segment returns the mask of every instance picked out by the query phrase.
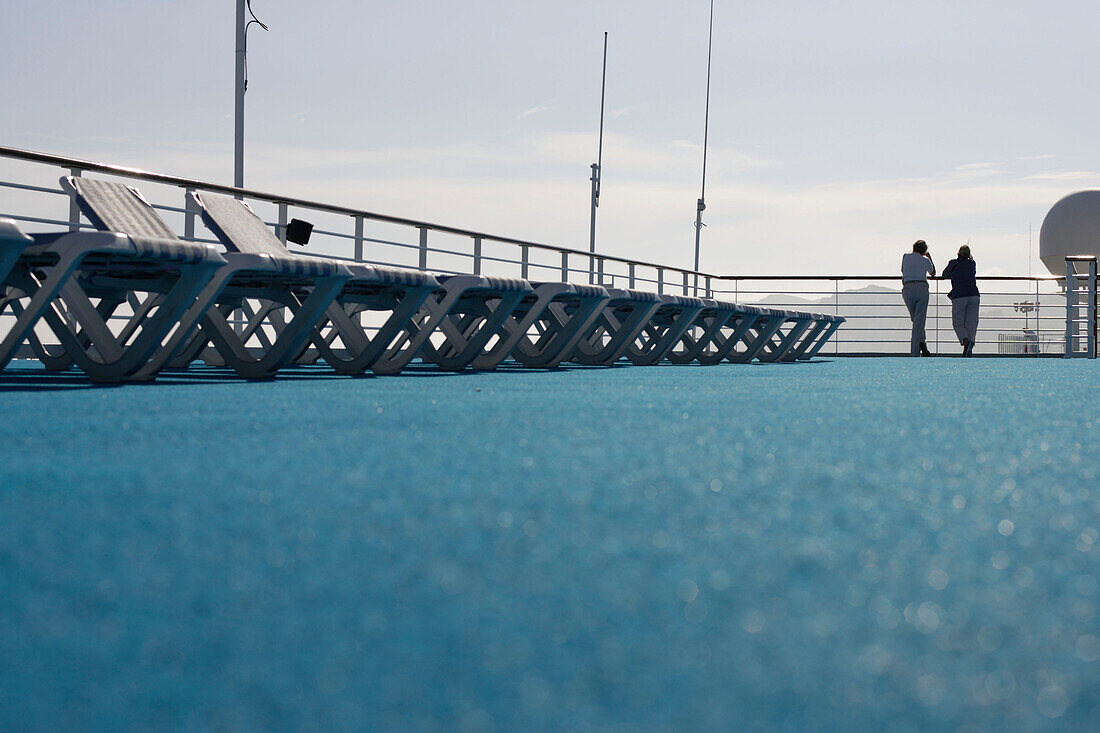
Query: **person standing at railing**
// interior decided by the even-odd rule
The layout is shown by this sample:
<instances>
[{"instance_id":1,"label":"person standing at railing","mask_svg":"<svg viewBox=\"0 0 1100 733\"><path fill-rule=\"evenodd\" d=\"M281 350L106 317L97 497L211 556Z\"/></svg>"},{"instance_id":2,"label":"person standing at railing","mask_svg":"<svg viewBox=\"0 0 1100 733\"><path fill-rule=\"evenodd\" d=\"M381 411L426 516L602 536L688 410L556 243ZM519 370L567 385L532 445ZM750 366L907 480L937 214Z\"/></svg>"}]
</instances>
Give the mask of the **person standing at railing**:
<instances>
[{"instance_id":1,"label":"person standing at railing","mask_svg":"<svg viewBox=\"0 0 1100 733\"><path fill-rule=\"evenodd\" d=\"M929 298L928 276L935 276L936 271L924 240L917 240L913 246L913 251L903 255L901 267L903 282L902 295L912 321L911 346L911 356L932 356L927 346L925 328Z\"/></svg>"},{"instance_id":2,"label":"person standing at railing","mask_svg":"<svg viewBox=\"0 0 1100 733\"><path fill-rule=\"evenodd\" d=\"M948 295L952 302L952 319L953 327L963 349L962 356L969 357L973 350L979 316L980 295L976 282L976 265L968 245L962 245L959 250L957 258L950 261L941 275L951 280L952 288Z\"/></svg>"}]
</instances>

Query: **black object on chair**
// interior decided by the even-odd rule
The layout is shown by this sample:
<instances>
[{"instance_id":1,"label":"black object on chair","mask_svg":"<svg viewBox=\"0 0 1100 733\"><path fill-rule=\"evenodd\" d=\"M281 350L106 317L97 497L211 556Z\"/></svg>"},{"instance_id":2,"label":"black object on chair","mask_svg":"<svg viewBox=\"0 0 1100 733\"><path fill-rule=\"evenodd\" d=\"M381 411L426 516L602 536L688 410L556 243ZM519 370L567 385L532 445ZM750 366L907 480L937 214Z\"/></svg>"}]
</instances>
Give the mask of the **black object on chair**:
<instances>
[{"instance_id":1,"label":"black object on chair","mask_svg":"<svg viewBox=\"0 0 1100 733\"><path fill-rule=\"evenodd\" d=\"M286 240L302 246L307 245L313 229L313 224L306 221L294 218L288 223L286 229Z\"/></svg>"}]
</instances>

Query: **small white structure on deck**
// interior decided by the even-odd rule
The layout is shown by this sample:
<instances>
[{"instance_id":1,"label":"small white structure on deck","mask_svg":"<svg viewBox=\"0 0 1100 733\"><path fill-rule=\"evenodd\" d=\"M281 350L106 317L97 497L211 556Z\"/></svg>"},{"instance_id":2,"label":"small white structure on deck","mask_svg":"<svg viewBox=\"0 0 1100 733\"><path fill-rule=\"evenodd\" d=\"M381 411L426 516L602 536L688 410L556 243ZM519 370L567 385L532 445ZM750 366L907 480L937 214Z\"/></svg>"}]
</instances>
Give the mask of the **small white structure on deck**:
<instances>
[{"instance_id":1,"label":"small white structure on deck","mask_svg":"<svg viewBox=\"0 0 1100 733\"><path fill-rule=\"evenodd\" d=\"M1097 358L1097 261L1100 256L1100 189L1089 189L1072 193L1057 201L1045 217L1040 234L1040 259L1051 274L1065 278L1066 310L1065 352L1067 358L1080 357Z\"/></svg>"},{"instance_id":2,"label":"small white structure on deck","mask_svg":"<svg viewBox=\"0 0 1100 733\"><path fill-rule=\"evenodd\" d=\"M1039 250L1040 259L1051 274L1061 277L1066 274L1066 256L1100 256L1100 189L1088 189L1069 194L1056 202L1046 215L1040 231Z\"/></svg>"}]
</instances>

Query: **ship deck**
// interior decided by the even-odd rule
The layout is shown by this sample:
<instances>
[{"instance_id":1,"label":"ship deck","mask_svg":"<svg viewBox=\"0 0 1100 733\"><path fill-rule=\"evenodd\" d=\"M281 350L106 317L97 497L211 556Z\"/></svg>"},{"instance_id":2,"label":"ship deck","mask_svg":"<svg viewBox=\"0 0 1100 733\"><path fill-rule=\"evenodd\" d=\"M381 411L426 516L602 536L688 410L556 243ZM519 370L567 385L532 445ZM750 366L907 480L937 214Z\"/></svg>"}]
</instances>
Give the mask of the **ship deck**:
<instances>
[{"instance_id":1,"label":"ship deck","mask_svg":"<svg viewBox=\"0 0 1100 733\"><path fill-rule=\"evenodd\" d=\"M1090 727L1100 704L1100 632L1097 621L1100 454L1096 427L1100 372L1087 360L839 358L805 364L588 368L455 374L416 369L396 378L344 378L320 368L295 368L269 382L247 383L211 367L162 375L153 385L95 386L77 374L48 375L38 367L12 366L0 378L0 717L21 729L211 728L566 729L907 729Z\"/></svg>"}]
</instances>

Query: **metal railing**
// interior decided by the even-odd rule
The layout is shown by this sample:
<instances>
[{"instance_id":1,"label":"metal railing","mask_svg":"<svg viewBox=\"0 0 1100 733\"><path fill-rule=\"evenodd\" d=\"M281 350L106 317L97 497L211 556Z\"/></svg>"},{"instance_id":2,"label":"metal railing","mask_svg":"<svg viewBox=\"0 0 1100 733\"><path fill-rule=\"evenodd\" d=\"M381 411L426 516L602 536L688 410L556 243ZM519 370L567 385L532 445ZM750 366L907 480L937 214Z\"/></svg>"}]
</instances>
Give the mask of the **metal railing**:
<instances>
[{"instance_id":1,"label":"metal railing","mask_svg":"<svg viewBox=\"0 0 1100 733\"><path fill-rule=\"evenodd\" d=\"M142 192L161 212L183 214L183 237L196 241L213 241L194 237L196 213L188 208L186 194L191 191L207 191L235 196L249 202L285 242L285 228L293 213L306 212L302 218L321 219L312 233L321 240L310 251L353 261L430 269L435 272L511 275L535 280L580 281L591 278L602 284L667 292L694 293L693 276L699 276L699 295L705 295L715 275L673 266L515 238L304 199L161 174L143 170L0 146L0 157L51 167L76 176L88 173L143 182ZM67 227L72 231L82 225L75 204L68 203L68 218L14 212L0 205L3 215L21 222ZM53 182L34 184L0 180L0 189L66 196ZM173 197L183 205L160 203ZM378 231L366 232L368 222Z\"/></svg>"},{"instance_id":2,"label":"metal railing","mask_svg":"<svg viewBox=\"0 0 1100 733\"><path fill-rule=\"evenodd\" d=\"M309 200L66 157L0 146L0 156L13 170L0 169L0 214L25 224L71 230L87 227L75 205L57 185L58 174L79 175L86 173L140 183L141 191L185 240L215 242L196 225L197 212L189 207L188 192L207 191L244 198L283 240L291 217L306 218L315 224L309 249L300 251L371 264L419 268L435 272L517 276L536 281L596 282L606 286L712 297L749 304L838 314L848 319L827 348L839 355L908 353L910 326L908 314L901 299L899 275L749 276L721 275L505 236ZM1037 355L1065 353L1065 298L1060 287L1066 281L1053 277L979 277L982 299L976 354ZM928 322L929 345L937 352L960 350L951 327L951 309L945 282L932 280Z\"/></svg>"}]
</instances>

